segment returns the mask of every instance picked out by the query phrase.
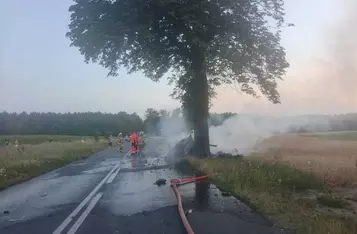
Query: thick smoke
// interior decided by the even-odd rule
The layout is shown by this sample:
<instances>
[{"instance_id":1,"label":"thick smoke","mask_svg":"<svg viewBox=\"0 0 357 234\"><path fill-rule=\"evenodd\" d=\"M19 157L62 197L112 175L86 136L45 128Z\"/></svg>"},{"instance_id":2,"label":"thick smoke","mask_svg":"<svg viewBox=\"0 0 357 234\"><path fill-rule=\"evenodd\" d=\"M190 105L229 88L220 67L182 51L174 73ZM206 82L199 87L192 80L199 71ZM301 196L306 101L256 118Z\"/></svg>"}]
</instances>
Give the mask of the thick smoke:
<instances>
[{"instance_id":1,"label":"thick smoke","mask_svg":"<svg viewBox=\"0 0 357 234\"><path fill-rule=\"evenodd\" d=\"M303 116L281 117L256 116L248 115L239 115L225 120L222 125L210 127L209 131L210 135L210 143L213 145L217 145L217 147L211 147L211 152L216 153L220 151L226 153L240 153L246 155L256 150L256 145L264 139L274 135L286 133L293 131L315 132L322 131L330 131L329 117L325 116ZM169 148L173 148L180 140L188 136L190 132L182 117L176 118L163 118L160 123L162 135L169 146Z\"/></svg>"},{"instance_id":2,"label":"thick smoke","mask_svg":"<svg viewBox=\"0 0 357 234\"><path fill-rule=\"evenodd\" d=\"M248 115L239 115L231 118L227 120L220 126L210 128L210 139L211 143L217 145L217 147L212 147L210 152L215 153L221 151L227 153L238 153L246 155L255 151L259 143L264 139L275 135L287 133L294 131L314 132L323 131L330 131L329 119L325 116L305 116L283 117L252 116Z\"/></svg>"},{"instance_id":3,"label":"thick smoke","mask_svg":"<svg viewBox=\"0 0 357 234\"><path fill-rule=\"evenodd\" d=\"M179 115L179 116L167 118L161 118L160 121L161 134L165 139L170 148L174 147L174 145L189 134L189 132L186 126L187 126L182 115Z\"/></svg>"}]
</instances>

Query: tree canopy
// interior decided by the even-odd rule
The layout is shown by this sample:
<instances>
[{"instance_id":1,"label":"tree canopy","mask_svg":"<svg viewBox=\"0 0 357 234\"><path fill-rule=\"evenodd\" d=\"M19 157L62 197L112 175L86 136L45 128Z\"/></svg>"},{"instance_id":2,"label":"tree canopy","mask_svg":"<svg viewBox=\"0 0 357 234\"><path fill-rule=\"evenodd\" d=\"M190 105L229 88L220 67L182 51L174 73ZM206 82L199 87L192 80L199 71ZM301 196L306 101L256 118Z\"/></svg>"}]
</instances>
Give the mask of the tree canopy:
<instances>
[{"instance_id":1,"label":"tree canopy","mask_svg":"<svg viewBox=\"0 0 357 234\"><path fill-rule=\"evenodd\" d=\"M124 67L130 72L141 71L155 82L169 72L173 75L169 78L176 86L173 96L180 99L195 129L195 151L201 155L209 154L208 118L209 104L209 99L214 93L214 87L223 84L238 83L243 91L254 96L258 95L255 87L272 102L276 103L280 102L277 86L277 80L282 78L288 66L283 48L280 44L280 30L284 23L283 0L128 0L75 0L75 4L70 7L71 19L67 35L71 41L71 45L77 47L84 56L86 62L96 62L109 69L109 75L116 75L119 68Z\"/></svg>"}]
</instances>

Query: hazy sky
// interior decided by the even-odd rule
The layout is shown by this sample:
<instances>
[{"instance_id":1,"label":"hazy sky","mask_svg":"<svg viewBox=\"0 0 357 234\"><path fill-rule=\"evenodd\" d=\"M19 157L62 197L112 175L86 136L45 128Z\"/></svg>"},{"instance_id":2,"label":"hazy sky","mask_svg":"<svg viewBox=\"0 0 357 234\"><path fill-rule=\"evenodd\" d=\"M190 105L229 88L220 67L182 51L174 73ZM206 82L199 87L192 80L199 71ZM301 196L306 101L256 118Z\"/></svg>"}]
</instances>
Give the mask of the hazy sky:
<instances>
[{"instance_id":1,"label":"hazy sky","mask_svg":"<svg viewBox=\"0 0 357 234\"><path fill-rule=\"evenodd\" d=\"M108 71L96 64L85 64L83 57L76 48L69 48L70 41L64 36L68 29L69 18L68 7L72 4L72 0L0 0L0 111L52 111L57 112L90 111L117 112L123 110L142 114L147 107L171 109L180 106L178 102L167 96L173 91L164 79L161 83L155 83L138 73L129 75L123 70L118 77L106 77ZM238 92L232 87L220 87L212 110L220 112L225 111L272 114L331 113L357 111L357 67L356 32L348 30L357 24L357 5L354 0L286 0L286 20L297 26L284 29L283 44L287 51L287 58L291 65L288 73L279 87L282 103L278 105L269 104L264 98L254 99ZM137 97L133 98L132 92L136 93Z\"/></svg>"}]
</instances>

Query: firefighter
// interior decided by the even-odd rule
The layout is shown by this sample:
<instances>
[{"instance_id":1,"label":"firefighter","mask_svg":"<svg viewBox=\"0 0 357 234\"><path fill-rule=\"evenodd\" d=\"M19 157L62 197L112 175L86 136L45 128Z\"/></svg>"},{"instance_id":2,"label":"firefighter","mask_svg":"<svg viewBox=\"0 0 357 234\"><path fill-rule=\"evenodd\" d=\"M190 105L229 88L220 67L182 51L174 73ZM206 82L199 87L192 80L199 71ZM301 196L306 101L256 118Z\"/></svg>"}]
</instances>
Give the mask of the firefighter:
<instances>
[{"instance_id":1,"label":"firefighter","mask_svg":"<svg viewBox=\"0 0 357 234\"><path fill-rule=\"evenodd\" d=\"M123 148L124 140L122 133L119 133L118 136L118 150L119 152L123 152Z\"/></svg>"},{"instance_id":2,"label":"firefighter","mask_svg":"<svg viewBox=\"0 0 357 234\"><path fill-rule=\"evenodd\" d=\"M137 149L141 154L142 148L143 150L144 143L143 138L141 133L138 134L137 143Z\"/></svg>"},{"instance_id":3,"label":"firefighter","mask_svg":"<svg viewBox=\"0 0 357 234\"><path fill-rule=\"evenodd\" d=\"M137 151L137 140L138 136L137 133L133 132L130 137L130 141L132 146L131 149L131 153L135 154Z\"/></svg>"},{"instance_id":4,"label":"firefighter","mask_svg":"<svg viewBox=\"0 0 357 234\"><path fill-rule=\"evenodd\" d=\"M112 135L110 134L108 138L108 144L110 148L112 145Z\"/></svg>"}]
</instances>

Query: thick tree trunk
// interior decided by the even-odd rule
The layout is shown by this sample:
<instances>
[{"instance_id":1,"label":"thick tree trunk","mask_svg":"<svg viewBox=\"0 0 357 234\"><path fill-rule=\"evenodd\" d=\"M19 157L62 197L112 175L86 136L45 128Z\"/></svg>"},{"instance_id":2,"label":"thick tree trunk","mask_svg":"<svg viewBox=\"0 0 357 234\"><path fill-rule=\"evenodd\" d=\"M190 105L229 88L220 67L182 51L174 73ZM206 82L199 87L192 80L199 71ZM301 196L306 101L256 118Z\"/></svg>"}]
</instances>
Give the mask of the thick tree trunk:
<instances>
[{"instance_id":1,"label":"thick tree trunk","mask_svg":"<svg viewBox=\"0 0 357 234\"><path fill-rule=\"evenodd\" d=\"M202 157L210 155L209 138L208 118L209 112L209 101L208 82L206 73L205 56L204 52L201 48L197 48L192 50L193 54L193 58L192 67L194 74L192 81L192 87L193 109L191 110L193 115L194 137L194 152L196 156L200 156Z\"/></svg>"}]
</instances>

